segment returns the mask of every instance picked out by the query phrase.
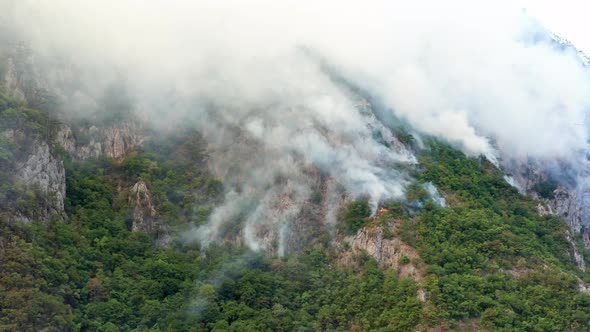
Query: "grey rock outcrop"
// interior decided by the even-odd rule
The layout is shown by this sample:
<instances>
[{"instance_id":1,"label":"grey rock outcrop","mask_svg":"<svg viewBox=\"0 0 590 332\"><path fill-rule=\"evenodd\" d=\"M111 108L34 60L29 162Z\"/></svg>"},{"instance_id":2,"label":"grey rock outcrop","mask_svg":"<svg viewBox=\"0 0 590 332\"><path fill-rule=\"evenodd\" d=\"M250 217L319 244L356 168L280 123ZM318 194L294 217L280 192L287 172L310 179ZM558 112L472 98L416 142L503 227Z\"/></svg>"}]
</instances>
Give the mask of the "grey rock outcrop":
<instances>
[{"instance_id":1,"label":"grey rock outcrop","mask_svg":"<svg viewBox=\"0 0 590 332\"><path fill-rule=\"evenodd\" d=\"M581 271L586 272L586 267L584 257L580 252L577 247L570 233L568 232L566 236L567 241L569 242L572 247L572 254L575 261L578 267Z\"/></svg>"},{"instance_id":2,"label":"grey rock outcrop","mask_svg":"<svg viewBox=\"0 0 590 332\"><path fill-rule=\"evenodd\" d=\"M547 181L550 178L545 166L537 162L529 160L530 161L518 163L513 162L504 169L511 174L511 178L519 191L524 194L529 194L545 203L540 212L555 215L563 218L575 235L576 234L584 233L586 224L590 222L590 190L584 190L584 186L568 186L562 183L557 185L552 197L548 199L541 198L533 187L543 181Z\"/></svg>"},{"instance_id":3,"label":"grey rock outcrop","mask_svg":"<svg viewBox=\"0 0 590 332\"><path fill-rule=\"evenodd\" d=\"M345 250L339 260L346 265L352 264L355 257L364 252L371 256L383 267L397 269L400 276L412 278L417 281L421 281L421 273L411 261L419 257L418 251L404 242L398 236L386 236L383 227L389 227L388 231L393 234L395 225L383 226L370 225L362 229L352 236L347 236L337 240L336 241L337 246Z\"/></svg>"},{"instance_id":4,"label":"grey rock outcrop","mask_svg":"<svg viewBox=\"0 0 590 332\"><path fill-rule=\"evenodd\" d=\"M552 214L563 218L574 234L585 234L587 226L590 226L590 186L585 183L585 177L579 174L574 174L575 180L557 180L557 185L551 198L542 198L535 190L536 185L551 178L550 171L556 172L559 167L566 168L566 165L562 165L553 163L548 165L538 161L532 160L527 160L523 161L512 161L503 165L507 173L510 173L512 182L522 194L529 194L543 202L543 207L542 212ZM590 247L590 242L585 245Z\"/></svg>"},{"instance_id":5,"label":"grey rock outcrop","mask_svg":"<svg viewBox=\"0 0 590 332\"><path fill-rule=\"evenodd\" d=\"M135 184L131 190L130 201L131 205L134 207L133 214L133 220L132 231L143 231L150 234L157 228L156 221L156 211L154 207L150 191L144 181L140 181Z\"/></svg>"},{"instance_id":6,"label":"grey rock outcrop","mask_svg":"<svg viewBox=\"0 0 590 332\"><path fill-rule=\"evenodd\" d=\"M42 79L42 75L39 73L33 53L27 46L21 43L14 43L6 46L9 48L8 55L4 60L5 69L3 73L3 81L6 91L11 97L26 101L30 105L37 105L42 104L47 101L48 93L48 85L46 81Z\"/></svg>"},{"instance_id":7,"label":"grey rock outcrop","mask_svg":"<svg viewBox=\"0 0 590 332\"><path fill-rule=\"evenodd\" d=\"M338 249L339 255L339 263L345 265L353 265L359 256L363 254L367 254L375 259L382 268L396 270L400 277L414 279L418 285L421 285L423 280L423 274L416 262L420 257L416 249L403 242L399 237L394 235L396 222L390 222L386 225L370 224L358 231L355 235L349 236L339 236L334 241L334 246ZM420 287L417 292L417 298L422 302L428 302L428 296L424 289Z\"/></svg>"},{"instance_id":8,"label":"grey rock outcrop","mask_svg":"<svg viewBox=\"0 0 590 332\"><path fill-rule=\"evenodd\" d=\"M590 248L590 241L588 237L588 226L590 226L590 187L586 185L583 176L576 180L577 184L573 185L564 180L557 181L557 185L550 198L543 198L536 192L535 187L537 184L550 179L550 170L566 166L553 163L549 165L533 160L528 160L524 161L512 161L503 165L506 172L510 174L509 182L515 186L521 193L531 195L539 200L538 210L541 215L545 215L549 214L561 217L569 227L572 233L581 235L586 248ZM572 254L579 268L584 272L586 268L583 256L577 247L572 235L568 234L567 238L572 247Z\"/></svg>"},{"instance_id":9,"label":"grey rock outcrop","mask_svg":"<svg viewBox=\"0 0 590 332\"><path fill-rule=\"evenodd\" d=\"M62 219L65 218L64 203L66 192L66 182L64 165L62 160L52 154L50 147L46 142L37 142L33 147L31 152L24 162L17 163L16 180L27 187L39 190L45 201L40 212L42 219L48 220L53 216L57 216Z\"/></svg>"},{"instance_id":10,"label":"grey rock outcrop","mask_svg":"<svg viewBox=\"0 0 590 332\"><path fill-rule=\"evenodd\" d=\"M583 226L582 216L584 207L583 202L579 197L579 193L575 190L569 190L563 187L558 187L554 192L554 197L548 201L551 213L562 217L567 223L572 231L577 234L582 232Z\"/></svg>"},{"instance_id":11,"label":"grey rock outcrop","mask_svg":"<svg viewBox=\"0 0 590 332\"><path fill-rule=\"evenodd\" d=\"M56 137L56 142L76 160L85 160L97 158L104 156L118 160L122 159L131 152L141 147L144 142L146 137L140 124L129 122L122 122L122 123L102 128L94 126L78 129L75 133L68 125L63 125L59 130Z\"/></svg>"},{"instance_id":12,"label":"grey rock outcrop","mask_svg":"<svg viewBox=\"0 0 590 332\"><path fill-rule=\"evenodd\" d=\"M76 140L70 127L66 125L62 125L59 129L56 134L55 141L59 145L67 152L71 155L76 155Z\"/></svg>"},{"instance_id":13,"label":"grey rock outcrop","mask_svg":"<svg viewBox=\"0 0 590 332\"><path fill-rule=\"evenodd\" d=\"M171 230L168 224L158 216L152 197L152 194L147 185L144 181L137 181L131 189L129 200L130 205L133 207L133 218L132 231L137 232L144 232L148 234L158 241L161 244L165 244L169 241Z\"/></svg>"},{"instance_id":14,"label":"grey rock outcrop","mask_svg":"<svg viewBox=\"0 0 590 332\"><path fill-rule=\"evenodd\" d=\"M7 61L7 67L6 71L4 75L4 84L9 94L13 97L23 100L25 99L25 95L23 87L18 74L16 66L13 59L9 58Z\"/></svg>"},{"instance_id":15,"label":"grey rock outcrop","mask_svg":"<svg viewBox=\"0 0 590 332\"><path fill-rule=\"evenodd\" d=\"M109 157L116 159L123 157L132 150L142 145L145 137L140 134L140 129L137 125L127 122L126 122L118 126L107 127L103 132L103 136L104 138L102 143L103 153Z\"/></svg>"}]
</instances>

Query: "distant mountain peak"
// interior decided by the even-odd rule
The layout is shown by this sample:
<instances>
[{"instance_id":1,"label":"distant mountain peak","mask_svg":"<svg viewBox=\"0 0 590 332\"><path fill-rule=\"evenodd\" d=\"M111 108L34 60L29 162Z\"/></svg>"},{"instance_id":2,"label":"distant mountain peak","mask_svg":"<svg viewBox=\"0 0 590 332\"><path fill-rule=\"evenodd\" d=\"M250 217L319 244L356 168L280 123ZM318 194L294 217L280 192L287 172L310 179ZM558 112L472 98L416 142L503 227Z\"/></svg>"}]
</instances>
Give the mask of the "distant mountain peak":
<instances>
[{"instance_id":1,"label":"distant mountain peak","mask_svg":"<svg viewBox=\"0 0 590 332\"><path fill-rule=\"evenodd\" d=\"M576 52L579 58L586 67L590 64L590 57L586 53L575 46L574 43L569 40L563 36L557 33L549 31L550 37L553 42L558 44L560 48L564 50L569 49Z\"/></svg>"}]
</instances>

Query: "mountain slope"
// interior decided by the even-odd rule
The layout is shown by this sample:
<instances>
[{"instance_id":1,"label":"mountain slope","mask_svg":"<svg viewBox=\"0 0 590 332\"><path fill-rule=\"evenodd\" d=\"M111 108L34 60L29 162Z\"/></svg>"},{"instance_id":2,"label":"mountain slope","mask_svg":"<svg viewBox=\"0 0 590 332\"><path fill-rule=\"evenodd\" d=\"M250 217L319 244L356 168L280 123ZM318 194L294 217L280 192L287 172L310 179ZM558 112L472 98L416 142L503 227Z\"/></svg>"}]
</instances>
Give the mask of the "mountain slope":
<instances>
[{"instance_id":1,"label":"mountain slope","mask_svg":"<svg viewBox=\"0 0 590 332\"><path fill-rule=\"evenodd\" d=\"M279 65L264 67L262 81L274 88L246 90L254 102L223 86L223 99L206 96L196 102L153 87L156 97L129 93L140 81L125 82L121 77L84 87L81 73L55 59L44 59L50 64L39 71L29 49L14 44L1 52L3 82L0 106L0 330L15 331L267 331L303 331L524 330L577 331L590 329L590 306L587 240L589 162L584 151L574 151L570 159L512 158L502 153L502 141L495 142L499 150L478 158L452 129L459 129L488 149L488 140L467 123L467 114L453 110L436 114L431 130L417 131L406 118L333 67L319 55L300 46L286 61L294 67ZM139 108L147 104L173 119L139 120ZM50 74L56 86L50 86L41 73ZM466 81L460 80L463 93L469 94ZM435 98L425 98L419 102L435 104ZM293 74L305 68L303 77Z\"/></svg>"},{"instance_id":2,"label":"mountain slope","mask_svg":"<svg viewBox=\"0 0 590 332\"><path fill-rule=\"evenodd\" d=\"M327 231L308 235L297 252L283 258L251 252L236 241L230 228L224 245L212 245L205 251L179 240L190 221L204 223L213 206L219 203L220 183L209 176L203 142L192 131L180 132L174 136L150 139L135 153L128 153L122 160L104 159L75 160L62 151L66 177L65 210L68 222L57 220L41 222L33 213L28 225L2 218L0 290L0 323L5 330L174 330L245 331L274 330L425 330L431 327L495 330L506 329L583 330L588 328L590 296L583 291L590 277L576 268L566 224L555 217L538 215L536 200L522 195L504 181L503 174L485 159L472 159L445 144L430 140L422 150L406 202L387 202L374 218L366 201L349 201L337 217L337 234L332 242ZM137 208L155 209L152 228L135 228ZM376 252L365 242L347 243L345 234L373 237L382 244ZM435 204L424 183L434 183L446 201L446 208ZM149 204L137 203L137 182L149 190ZM381 229L380 238L370 229Z\"/></svg>"}]
</instances>

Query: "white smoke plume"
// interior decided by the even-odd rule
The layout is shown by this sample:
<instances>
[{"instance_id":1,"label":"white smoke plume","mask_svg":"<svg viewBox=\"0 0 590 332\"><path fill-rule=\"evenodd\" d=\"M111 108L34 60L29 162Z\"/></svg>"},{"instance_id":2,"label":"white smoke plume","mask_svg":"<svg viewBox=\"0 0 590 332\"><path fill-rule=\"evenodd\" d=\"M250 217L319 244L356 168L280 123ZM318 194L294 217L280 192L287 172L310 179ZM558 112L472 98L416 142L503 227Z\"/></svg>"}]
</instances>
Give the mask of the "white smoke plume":
<instances>
[{"instance_id":1,"label":"white smoke plume","mask_svg":"<svg viewBox=\"0 0 590 332\"><path fill-rule=\"evenodd\" d=\"M380 200L402 198L408 178L397 166L415 163L415 157L394 138L388 118L401 119L419 133L440 137L472 155L485 154L490 160L535 158L545 160L572 158L588 146L587 110L590 100L590 77L574 51L557 48L539 24L509 2L435 1L279 1L87 0L4 0L0 5L0 26L14 32L50 63L64 61L76 68L76 82L62 92L78 109L91 107L93 98L114 78L125 77L127 92L139 102L138 111L160 125L169 126L188 115L198 119L199 128L212 147L212 168L228 187L225 204L213 212L209 223L191 235L206 244L222 237L221 228L237 218L243 221L241 235L253 249L270 247L265 238L283 238L313 194L319 172L327 175L353 197L368 195L374 210ZM365 97L343 82L352 82L381 104L377 114L367 110ZM73 78L63 73L47 75L56 87ZM333 224L334 211L326 213L326 224Z\"/></svg>"}]
</instances>

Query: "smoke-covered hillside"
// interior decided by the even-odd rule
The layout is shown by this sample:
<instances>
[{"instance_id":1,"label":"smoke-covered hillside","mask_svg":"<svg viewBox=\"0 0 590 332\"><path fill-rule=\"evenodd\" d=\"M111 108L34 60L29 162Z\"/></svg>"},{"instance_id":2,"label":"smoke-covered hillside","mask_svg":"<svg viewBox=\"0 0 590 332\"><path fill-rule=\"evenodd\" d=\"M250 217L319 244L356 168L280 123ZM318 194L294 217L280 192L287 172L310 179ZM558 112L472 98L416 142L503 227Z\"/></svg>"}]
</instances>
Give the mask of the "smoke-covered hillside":
<instances>
[{"instance_id":1,"label":"smoke-covered hillside","mask_svg":"<svg viewBox=\"0 0 590 332\"><path fill-rule=\"evenodd\" d=\"M170 130L188 117L193 119L210 146L212 167L217 176L227 179L227 204L213 213L210 225L197 231L207 243L215 238L220 224L249 206L243 235L252 248L263 247L253 225L264 219L273 233L285 232L312 194L313 180L304 174L316 167L354 198L368 195L374 212L379 202L401 198L410 179L395 165L415 163L415 156L396 141L396 128L402 126L419 142L424 137L439 137L474 157L481 154L514 174L534 159L540 170L583 197L584 184L588 135L586 114L590 79L574 48L556 46L555 38L536 21L510 5L479 6L463 2L400 4L379 1L369 4L349 2L336 5L289 2L279 5L257 0L246 5L231 1L184 3L155 2L146 7L133 1L76 3L63 0L44 5L30 0L4 3L2 24L13 41L24 42L34 55L37 66L31 77L21 77L53 92L62 103L61 110L65 119L108 118L115 108L135 113L160 130ZM8 69L9 87L19 84L11 80L20 60L12 58ZM290 197L281 210L275 208L279 196ZM571 223L583 226L583 219Z\"/></svg>"},{"instance_id":2,"label":"smoke-covered hillside","mask_svg":"<svg viewBox=\"0 0 590 332\"><path fill-rule=\"evenodd\" d=\"M462 1L405 4L393 2L230 1L41 1L23 0L0 2L0 222L0 262L7 267L0 275L0 327L10 330L342 330L515 329L578 330L588 328L587 253L590 220L590 162L588 152L590 78L584 53L511 4L480 5Z\"/></svg>"}]
</instances>

